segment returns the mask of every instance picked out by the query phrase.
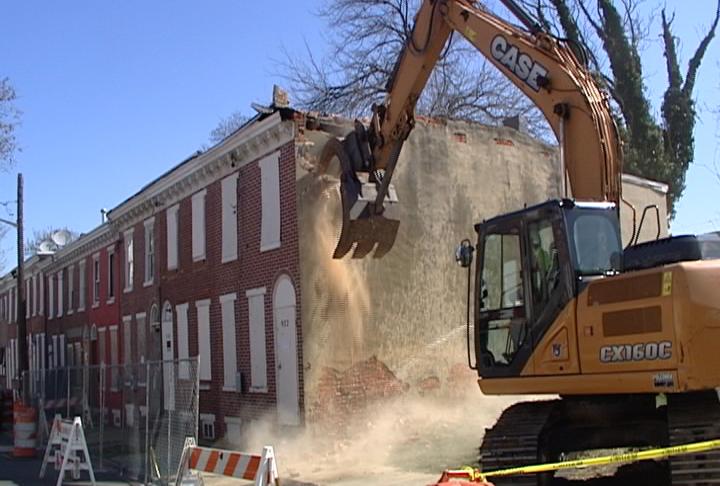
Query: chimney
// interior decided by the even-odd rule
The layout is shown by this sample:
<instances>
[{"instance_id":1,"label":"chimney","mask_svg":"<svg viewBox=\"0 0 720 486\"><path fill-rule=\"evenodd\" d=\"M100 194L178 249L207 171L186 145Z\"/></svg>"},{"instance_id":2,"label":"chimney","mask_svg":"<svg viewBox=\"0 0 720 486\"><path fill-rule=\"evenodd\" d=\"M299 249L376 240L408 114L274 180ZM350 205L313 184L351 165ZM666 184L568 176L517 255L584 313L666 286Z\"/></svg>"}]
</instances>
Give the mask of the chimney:
<instances>
[{"instance_id":1,"label":"chimney","mask_svg":"<svg viewBox=\"0 0 720 486\"><path fill-rule=\"evenodd\" d=\"M101 214L101 224L105 223L107 220L107 215L108 211L104 208L101 208L100 212Z\"/></svg>"}]
</instances>

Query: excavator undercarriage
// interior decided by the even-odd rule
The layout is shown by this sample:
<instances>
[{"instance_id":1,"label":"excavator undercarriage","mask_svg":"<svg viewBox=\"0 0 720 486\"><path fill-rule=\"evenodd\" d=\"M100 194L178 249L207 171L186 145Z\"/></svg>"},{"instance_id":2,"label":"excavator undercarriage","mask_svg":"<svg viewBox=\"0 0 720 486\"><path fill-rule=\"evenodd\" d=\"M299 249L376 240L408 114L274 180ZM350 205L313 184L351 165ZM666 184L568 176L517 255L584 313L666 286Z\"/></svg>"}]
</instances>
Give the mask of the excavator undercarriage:
<instances>
[{"instance_id":1,"label":"excavator undercarriage","mask_svg":"<svg viewBox=\"0 0 720 486\"><path fill-rule=\"evenodd\" d=\"M569 396L553 400L520 402L505 410L494 426L486 431L480 449L479 460L482 470L487 471L586 457L596 451L636 450L685 444L720 438L720 404L716 391L664 395L649 395ZM512 486L589 484L636 485L643 484L683 486L695 486L720 483L720 450L695 454L675 456L665 461L650 461L628 464L609 469L589 469L579 476L547 473L495 479L494 484Z\"/></svg>"}]
</instances>

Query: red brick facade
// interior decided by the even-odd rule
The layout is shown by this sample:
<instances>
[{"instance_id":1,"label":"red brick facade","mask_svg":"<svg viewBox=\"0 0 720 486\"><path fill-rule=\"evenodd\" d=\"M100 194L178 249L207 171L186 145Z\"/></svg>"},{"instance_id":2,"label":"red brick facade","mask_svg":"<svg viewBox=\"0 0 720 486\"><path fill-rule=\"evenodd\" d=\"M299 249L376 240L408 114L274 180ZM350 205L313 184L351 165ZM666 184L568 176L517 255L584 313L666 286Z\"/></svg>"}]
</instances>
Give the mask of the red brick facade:
<instances>
[{"instance_id":1,"label":"red brick facade","mask_svg":"<svg viewBox=\"0 0 720 486\"><path fill-rule=\"evenodd\" d=\"M296 308L298 410L303 414L302 339L300 316L299 263L294 125L287 114L276 113L241 130L217 146L180 164L108 213L108 222L59 251L42 266L44 313L28 317L29 334L45 333L45 354L54 351L50 337L64 335L64 346L72 345L72 364L67 356L60 365L81 364L80 358L75 357L75 342L82 343L83 364L110 363L114 352L119 364L125 364L125 347L131 345L130 363L162 359L162 339L153 321L162 320L163 307L169 302L173 316L173 359L181 357L177 311L179 305L187 304L187 340L189 357L199 356L200 350L196 302L209 300L210 355L212 380L201 382L200 413L214 416L215 437L225 434L227 416L243 423L273 415L276 408L275 317L273 290L280 277L288 276L294 287ZM279 153L278 177L280 210L280 246L261 251L263 201L260 159ZM265 331L266 389L251 390L250 313L247 290L265 288L264 307ZM236 363L243 387L235 392L224 389L223 318L220 296L235 294L234 309ZM237 258L222 263L222 179L237 174L237 193L234 201L237 224ZM199 261L193 258L193 222L192 195L205 190L205 258ZM168 269L168 208L177 205L177 268ZM146 229L152 229L154 242L154 271L151 279L146 279ZM0 338L7 347L16 328L0 306ZM126 280L127 251L130 236L132 240L134 277L131 286ZM80 309L80 261L85 261L85 307ZM110 395L107 407L127 413L120 396ZM14 280L8 275L0 281L0 300L4 299ZM109 295L109 253L113 254L114 296ZM58 310L58 281L62 273L62 315ZM99 265L99 281L96 298L95 278L95 260ZM116 349L112 349L111 332L117 333ZM131 331L129 344L126 338L125 326L129 324ZM73 285L73 298L69 299L70 281ZM138 332L138 325L145 325L144 332Z\"/></svg>"}]
</instances>

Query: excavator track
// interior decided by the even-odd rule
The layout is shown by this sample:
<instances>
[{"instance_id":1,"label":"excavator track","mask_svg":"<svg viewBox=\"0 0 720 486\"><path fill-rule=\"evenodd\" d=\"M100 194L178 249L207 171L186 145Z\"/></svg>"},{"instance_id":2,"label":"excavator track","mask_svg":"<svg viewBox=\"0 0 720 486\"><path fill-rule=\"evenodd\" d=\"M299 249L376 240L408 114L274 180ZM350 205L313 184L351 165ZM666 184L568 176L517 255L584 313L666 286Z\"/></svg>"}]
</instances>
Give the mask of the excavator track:
<instances>
[{"instance_id":1,"label":"excavator track","mask_svg":"<svg viewBox=\"0 0 720 486\"><path fill-rule=\"evenodd\" d=\"M717 393L713 392L672 395L668 397L668 424L669 440L671 445L678 445L720 438L720 404ZM714 485L720 484L720 449L700 453L670 457L672 481L672 486L687 486Z\"/></svg>"},{"instance_id":2,"label":"excavator track","mask_svg":"<svg viewBox=\"0 0 720 486\"><path fill-rule=\"evenodd\" d=\"M538 463L538 442L541 432L551 412L560 400L551 400L538 402L523 402L515 404L505 410L492 428L486 430L480 450L479 459L481 470L490 471ZM535 475L520 475L507 478L493 478L493 483L499 486L534 486L538 483Z\"/></svg>"}]
</instances>

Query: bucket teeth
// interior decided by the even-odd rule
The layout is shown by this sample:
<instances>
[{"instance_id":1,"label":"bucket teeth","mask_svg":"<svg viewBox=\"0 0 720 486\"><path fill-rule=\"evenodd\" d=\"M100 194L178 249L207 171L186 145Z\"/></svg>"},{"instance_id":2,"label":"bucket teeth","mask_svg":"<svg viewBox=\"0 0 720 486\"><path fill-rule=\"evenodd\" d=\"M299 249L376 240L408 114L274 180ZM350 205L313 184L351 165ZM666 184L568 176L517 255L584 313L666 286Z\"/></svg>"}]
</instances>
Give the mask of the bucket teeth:
<instances>
[{"instance_id":1,"label":"bucket teeth","mask_svg":"<svg viewBox=\"0 0 720 486\"><path fill-rule=\"evenodd\" d=\"M332 258L341 258L350 252L355 244L355 249L352 255L353 258L363 258L374 250L373 257L378 258L382 257L391 249L394 244L399 226L399 221L375 215L354 220L344 217L340 238Z\"/></svg>"}]
</instances>

